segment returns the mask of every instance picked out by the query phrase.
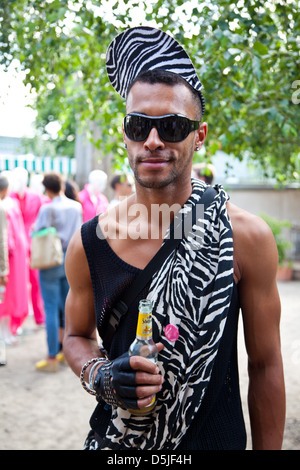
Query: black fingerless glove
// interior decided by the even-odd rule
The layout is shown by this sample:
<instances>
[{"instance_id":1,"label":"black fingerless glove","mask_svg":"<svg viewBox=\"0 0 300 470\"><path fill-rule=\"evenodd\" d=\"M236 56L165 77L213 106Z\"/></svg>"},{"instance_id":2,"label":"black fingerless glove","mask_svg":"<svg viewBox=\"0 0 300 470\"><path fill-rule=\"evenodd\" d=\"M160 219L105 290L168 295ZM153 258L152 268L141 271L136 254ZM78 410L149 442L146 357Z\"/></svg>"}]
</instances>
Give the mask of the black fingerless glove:
<instances>
[{"instance_id":1,"label":"black fingerless glove","mask_svg":"<svg viewBox=\"0 0 300 470\"><path fill-rule=\"evenodd\" d=\"M114 406L119 406L126 409L130 408L133 409L138 409L137 402L135 376L135 372L131 367L129 363L130 359L128 351L121 356L111 361L106 362L98 368L93 385L93 388L100 397L107 403Z\"/></svg>"}]
</instances>

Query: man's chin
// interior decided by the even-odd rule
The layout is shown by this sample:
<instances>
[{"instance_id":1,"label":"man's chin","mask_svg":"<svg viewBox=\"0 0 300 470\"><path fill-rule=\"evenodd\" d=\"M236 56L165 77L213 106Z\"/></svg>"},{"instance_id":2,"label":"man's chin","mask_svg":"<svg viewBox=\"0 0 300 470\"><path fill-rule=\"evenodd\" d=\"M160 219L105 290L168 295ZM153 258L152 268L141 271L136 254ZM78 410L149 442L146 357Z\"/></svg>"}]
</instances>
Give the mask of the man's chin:
<instances>
[{"instance_id":1,"label":"man's chin","mask_svg":"<svg viewBox=\"0 0 300 470\"><path fill-rule=\"evenodd\" d=\"M174 176L167 178L153 177L148 177L143 178L136 174L135 178L137 183L142 187L150 189L163 189L170 185L170 184L174 182L175 179Z\"/></svg>"}]
</instances>

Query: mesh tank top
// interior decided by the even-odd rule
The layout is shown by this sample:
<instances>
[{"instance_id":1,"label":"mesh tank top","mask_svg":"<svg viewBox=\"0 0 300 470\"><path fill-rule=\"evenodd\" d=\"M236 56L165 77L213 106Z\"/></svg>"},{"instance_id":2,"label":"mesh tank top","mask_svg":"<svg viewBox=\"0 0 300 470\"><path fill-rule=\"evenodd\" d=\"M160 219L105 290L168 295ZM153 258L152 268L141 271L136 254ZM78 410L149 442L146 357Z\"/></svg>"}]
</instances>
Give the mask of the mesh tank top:
<instances>
[{"instance_id":1,"label":"mesh tank top","mask_svg":"<svg viewBox=\"0 0 300 470\"><path fill-rule=\"evenodd\" d=\"M244 450L246 446L246 434L240 396L237 360L237 332L239 309L238 288L235 286L223 336L215 363L211 379L201 406L192 423L176 450L208 450L229 449ZM122 261L111 248L105 239L97 235L98 216L83 224L81 232L83 245L89 265L93 289L97 329L101 338L105 337L105 330L109 317L110 310L122 294L141 270ZM146 298L149 284L132 304L124 318L122 318L111 345L109 352L110 360L126 352L135 337L138 314L138 303L141 298ZM104 437L111 415L111 408L100 399L90 421L90 425L96 436ZM159 341L158 334L154 326L153 335L155 341Z\"/></svg>"}]
</instances>

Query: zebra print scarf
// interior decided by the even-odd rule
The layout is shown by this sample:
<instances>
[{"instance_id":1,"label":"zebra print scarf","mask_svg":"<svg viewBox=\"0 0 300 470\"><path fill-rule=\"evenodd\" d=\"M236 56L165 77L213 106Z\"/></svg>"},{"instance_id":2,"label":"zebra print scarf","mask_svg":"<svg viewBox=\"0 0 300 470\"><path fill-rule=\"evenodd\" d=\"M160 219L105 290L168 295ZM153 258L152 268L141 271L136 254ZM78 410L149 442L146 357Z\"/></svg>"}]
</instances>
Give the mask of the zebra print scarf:
<instances>
[{"instance_id":1,"label":"zebra print scarf","mask_svg":"<svg viewBox=\"0 0 300 470\"><path fill-rule=\"evenodd\" d=\"M206 210L203 217L193 227L193 233L183 237L177 250L172 253L153 277L148 296L154 302L153 319L160 333L160 339L164 344L164 349L159 355L159 366L165 378L162 390L157 397L157 405L152 414L145 417L135 416L120 408L113 408L112 418L102 445L101 449L139 449L143 450L160 449L175 449L202 403L212 372L220 341L225 325L233 288L233 248L232 231L226 208L227 196L222 187L216 186L217 194L213 202ZM193 186L192 195L182 209L183 212L195 211L206 185L197 180L192 180ZM164 335L164 329L167 324L174 324L179 330L179 338L175 343L168 341ZM198 243L199 249L191 249L191 237L194 245Z\"/></svg>"}]
</instances>

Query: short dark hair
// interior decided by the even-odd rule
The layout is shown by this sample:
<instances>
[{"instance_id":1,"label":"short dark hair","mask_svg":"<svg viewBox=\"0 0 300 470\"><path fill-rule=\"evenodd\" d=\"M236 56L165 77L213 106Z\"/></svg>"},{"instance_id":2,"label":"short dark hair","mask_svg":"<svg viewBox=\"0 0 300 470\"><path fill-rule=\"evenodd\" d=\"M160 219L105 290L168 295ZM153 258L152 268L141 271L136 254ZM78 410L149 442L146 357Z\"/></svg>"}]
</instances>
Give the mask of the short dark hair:
<instances>
[{"instance_id":1,"label":"short dark hair","mask_svg":"<svg viewBox=\"0 0 300 470\"><path fill-rule=\"evenodd\" d=\"M62 178L60 174L54 173L47 173L49 174L45 174L42 183L47 190L51 191L56 194L58 194L62 189L62 182L63 184Z\"/></svg>"},{"instance_id":2,"label":"short dark hair","mask_svg":"<svg viewBox=\"0 0 300 470\"><path fill-rule=\"evenodd\" d=\"M186 80L179 75L162 69L154 69L145 71L140 74L132 81L128 87L126 97L135 83L140 82L152 84L160 83L169 86L173 86L181 84L187 87L191 92L194 97L198 107L199 113L198 117L201 119L203 113L202 110L203 109L201 99L198 91L193 88Z\"/></svg>"},{"instance_id":3,"label":"short dark hair","mask_svg":"<svg viewBox=\"0 0 300 470\"><path fill-rule=\"evenodd\" d=\"M115 174L112 179L110 184L111 188L115 190L117 184L122 184L127 178L126 174L121 174L121 173L119 174Z\"/></svg>"}]
</instances>

